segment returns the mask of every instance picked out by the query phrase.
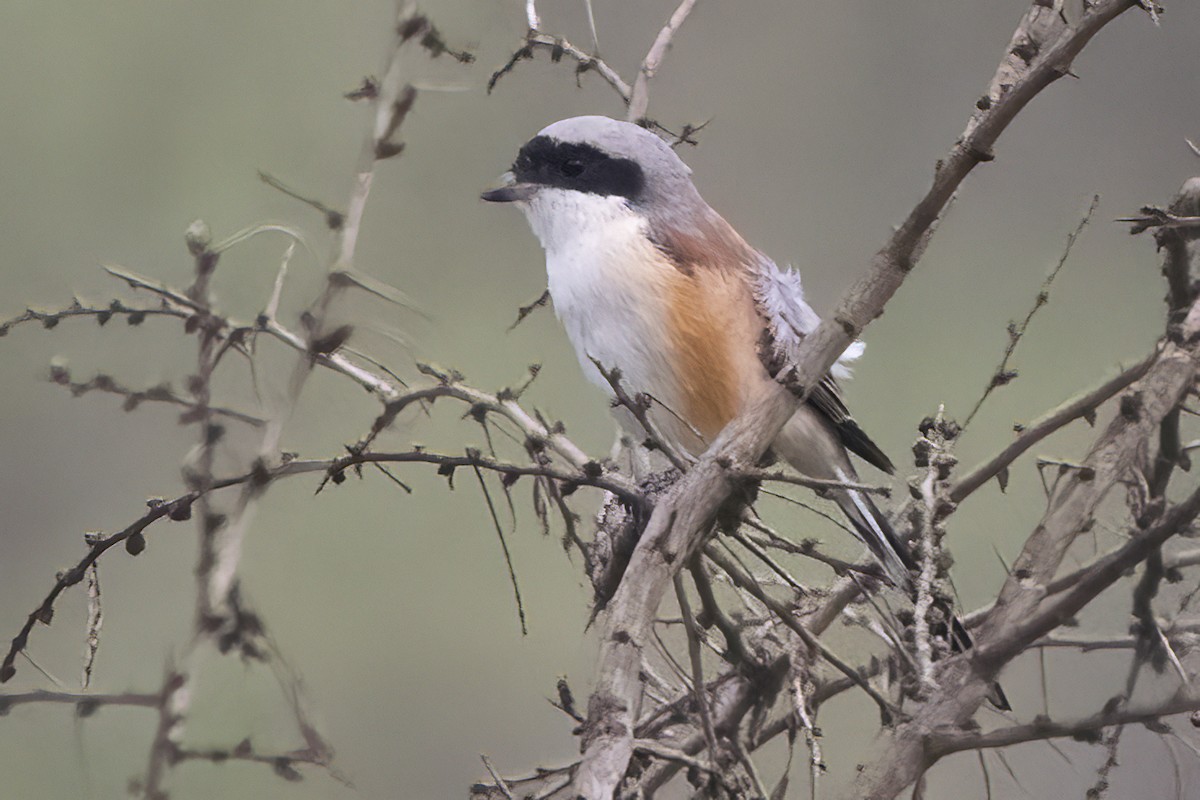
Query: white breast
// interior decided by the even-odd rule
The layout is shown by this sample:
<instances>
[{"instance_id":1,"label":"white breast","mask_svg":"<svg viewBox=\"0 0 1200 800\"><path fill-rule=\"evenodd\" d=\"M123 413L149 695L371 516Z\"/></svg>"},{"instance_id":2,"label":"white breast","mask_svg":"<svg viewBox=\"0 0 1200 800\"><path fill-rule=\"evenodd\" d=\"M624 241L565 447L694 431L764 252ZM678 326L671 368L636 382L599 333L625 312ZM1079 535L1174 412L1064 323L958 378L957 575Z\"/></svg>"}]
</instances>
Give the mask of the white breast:
<instances>
[{"instance_id":1,"label":"white breast","mask_svg":"<svg viewBox=\"0 0 1200 800\"><path fill-rule=\"evenodd\" d=\"M592 363L593 358L607 369L620 368L625 388L631 392L648 392L666 403L673 402L672 370L667 360L669 347L666 337L666 287L672 268L645 235L645 221L628 207L623 199L543 187L524 209L532 228L546 252L549 290L556 310L588 378L611 394L610 386Z\"/></svg>"}]
</instances>

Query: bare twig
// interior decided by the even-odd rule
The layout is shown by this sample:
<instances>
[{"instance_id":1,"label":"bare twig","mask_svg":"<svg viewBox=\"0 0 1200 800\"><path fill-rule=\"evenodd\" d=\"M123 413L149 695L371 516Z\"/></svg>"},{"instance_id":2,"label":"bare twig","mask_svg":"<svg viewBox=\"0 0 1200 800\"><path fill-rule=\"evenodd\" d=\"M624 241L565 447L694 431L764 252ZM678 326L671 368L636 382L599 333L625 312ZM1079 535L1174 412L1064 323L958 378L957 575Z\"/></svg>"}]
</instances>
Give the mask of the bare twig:
<instances>
[{"instance_id":1,"label":"bare twig","mask_svg":"<svg viewBox=\"0 0 1200 800\"><path fill-rule=\"evenodd\" d=\"M683 0L660 31L642 62L628 99L627 121L639 121L645 118L649 100L648 91L648 83L660 67L674 36L694 8L696 0Z\"/></svg>"},{"instance_id":2,"label":"bare twig","mask_svg":"<svg viewBox=\"0 0 1200 800\"><path fill-rule=\"evenodd\" d=\"M12 640L8 651L0 667L0 683L9 680L15 673L14 661L18 653L24 650L33 627L38 623L48 624L53 618L55 602L63 591L83 580L88 570L107 550L122 542L131 555L140 554L145 547L144 531L155 522L164 518L179 520L189 519L192 514L192 506L199 498L213 491L254 481L268 481L290 475L327 470L332 462L290 462L271 469L257 468L247 473L213 481L206 487L188 492L170 501L156 499L149 501L149 511L120 531L109 535L95 534L87 552L73 567L60 573L51 589L38 607L29 614L21 630Z\"/></svg>"},{"instance_id":3,"label":"bare twig","mask_svg":"<svg viewBox=\"0 0 1200 800\"><path fill-rule=\"evenodd\" d=\"M608 369L593 357L592 362L613 391L614 404L626 408L648 436L648 447L660 450L674 468L682 472L686 471L691 458L677 448L665 436L648 413L651 406L650 395L640 394L632 398L623 387L621 370L616 367Z\"/></svg>"},{"instance_id":4,"label":"bare twig","mask_svg":"<svg viewBox=\"0 0 1200 800\"><path fill-rule=\"evenodd\" d=\"M800 595L807 594L807 590L777 562L751 539L743 535L738 531L729 532L729 536L751 552L758 560L762 562L787 585Z\"/></svg>"},{"instance_id":5,"label":"bare twig","mask_svg":"<svg viewBox=\"0 0 1200 800\"><path fill-rule=\"evenodd\" d=\"M778 470L772 471L743 466L739 466L735 469L739 475L745 479L758 481L783 483L813 489L818 491L842 489L850 489L867 494L889 497L891 493L891 488L887 486L873 485L852 482L812 478L799 474Z\"/></svg>"},{"instance_id":6,"label":"bare twig","mask_svg":"<svg viewBox=\"0 0 1200 800\"><path fill-rule=\"evenodd\" d=\"M493 73L488 82L487 90L490 95L500 78L512 71L521 60L532 58L535 50L549 51L552 61L558 62L564 55L577 63L576 75L594 71L602 77L617 93L627 105L633 91L627 82L604 60L577 47L564 38L553 36L531 29L527 34L521 47L511 55L508 61Z\"/></svg>"},{"instance_id":7,"label":"bare twig","mask_svg":"<svg viewBox=\"0 0 1200 800\"><path fill-rule=\"evenodd\" d=\"M533 476L550 478L575 486L590 486L608 491L632 503L643 503L643 496L613 474L591 469L580 471L547 464L516 464L489 457L472 448L461 455L450 455L417 449L403 452L357 452L324 462L299 462L307 465L324 464L327 474L320 487L330 480L338 483L346 470L358 464L409 463L422 463L437 465L441 474L451 476L456 468L481 468L514 478Z\"/></svg>"},{"instance_id":8,"label":"bare twig","mask_svg":"<svg viewBox=\"0 0 1200 800\"><path fill-rule=\"evenodd\" d=\"M126 398L122 406L125 411L134 411L142 402L154 402L174 405L187 409L180 417L182 422L199 422L202 416L210 415L224 417L256 427L262 427L267 423L264 419L230 408L208 405L203 406L178 394L167 382L147 389L136 390L123 385L110 375L100 373L85 381L74 381L68 368L60 364L52 364L50 371L50 378L52 382L65 387L76 397L93 391L117 395Z\"/></svg>"},{"instance_id":9,"label":"bare twig","mask_svg":"<svg viewBox=\"0 0 1200 800\"><path fill-rule=\"evenodd\" d=\"M729 575L736 585L746 590L765 606L787 627L794 632L809 649L820 654L822 658L861 688L878 706L883 724L888 725L894 718L898 710L881 695L853 668L836 655L798 621L792 611L763 591L750 575L712 546L705 548L705 556Z\"/></svg>"},{"instance_id":10,"label":"bare twig","mask_svg":"<svg viewBox=\"0 0 1200 800\"><path fill-rule=\"evenodd\" d=\"M956 503L960 502L989 480L1005 471L1014 461L1035 444L1074 420L1093 418L1097 408L1143 376L1159 355L1156 351L1094 389L1065 402L1027 425L1022 426L1015 440L992 458L969 471L957 480L950 493L951 500Z\"/></svg>"},{"instance_id":11,"label":"bare twig","mask_svg":"<svg viewBox=\"0 0 1200 800\"><path fill-rule=\"evenodd\" d=\"M103 616L99 578L97 566L94 562L87 570L86 576L88 603L88 607L84 661L81 676L81 688L86 691L90 687L100 640L100 633L103 623Z\"/></svg>"},{"instance_id":12,"label":"bare twig","mask_svg":"<svg viewBox=\"0 0 1200 800\"><path fill-rule=\"evenodd\" d=\"M479 465L473 463L472 468L483 493L491 519L501 545L515 599L522 635L528 635L525 611L511 555L504 532Z\"/></svg>"},{"instance_id":13,"label":"bare twig","mask_svg":"<svg viewBox=\"0 0 1200 800\"><path fill-rule=\"evenodd\" d=\"M518 314L513 323L509 326L508 331L510 332L523 322L525 318L531 314L536 309L545 307L551 300L549 289L545 289L538 297L530 303L518 309Z\"/></svg>"},{"instance_id":14,"label":"bare twig","mask_svg":"<svg viewBox=\"0 0 1200 800\"><path fill-rule=\"evenodd\" d=\"M161 696L156 693L139 693L135 692L113 693L74 692L35 690L21 693L0 693L0 712L5 712L18 705L33 703L68 704L76 706L76 713L81 716L88 716L100 707L108 705L151 708L157 708Z\"/></svg>"},{"instance_id":15,"label":"bare twig","mask_svg":"<svg viewBox=\"0 0 1200 800\"><path fill-rule=\"evenodd\" d=\"M1118 217L1115 221L1120 222L1131 223L1131 234L1138 234L1150 229L1192 229L1200 227L1200 216L1180 216L1154 206L1149 206L1141 208L1139 216Z\"/></svg>"},{"instance_id":16,"label":"bare twig","mask_svg":"<svg viewBox=\"0 0 1200 800\"><path fill-rule=\"evenodd\" d=\"M130 326L140 325L148 316L167 316L186 320L193 315L187 311L166 305L153 307L130 306L119 300L113 300L107 305L84 305L77 299L65 308L49 311L41 311L30 308L21 314L0 323L0 337L7 335L13 327L30 322L38 322L47 330L55 328L61 320L79 317L94 318L102 328L115 316L125 318Z\"/></svg>"},{"instance_id":17,"label":"bare twig","mask_svg":"<svg viewBox=\"0 0 1200 800\"><path fill-rule=\"evenodd\" d=\"M1093 196L1089 207L1074 230L1069 234L1063 251L1057 263L1043 282L1033 304L1020 323L1010 322L1008 326L1008 342L1001 360L986 388L962 424L964 428L969 425L994 390L1008 383L1017 376L1016 371L1009 368L1009 362L1037 312L1049 301L1050 291L1055 280L1068 259L1074 244L1090 221L1100 201L1099 194Z\"/></svg>"},{"instance_id":18,"label":"bare twig","mask_svg":"<svg viewBox=\"0 0 1200 800\"><path fill-rule=\"evenodd\" d=\"M1200 695L1191 690L1181 690L1166 701L1153 706L1120 709L1112 712L1102 711L1094 715L1070 722L1056 722L1039 718L1030 724L1006 727L983 733L957 731L952 735L934 734L927 744L936 758L967 750L1007 747L1029 741L1078 736L1101 730L1111 726L1155 722L1164 717L1200 709Z\"/></svg>"},{"instance_id":19,"label":"bare twig","mask_svg":"<svg viewBox=\"0 0 1200 800\"><path fill-rule=\"evenodd\" d=\"M779 395L763 398L725 428L705 456L659 504L636 548L602 630L596 682L591 701L583 757L571 790L589 800L611 797L626 771L632 751L630 734L641 694L637 666L641 647L649 640L649 625L673 575L708 535L717 510L737 487L715 462L755 463L794 412L798 400L805 397L870 321L876 318L910 272L928 241L929 231L963 179L977 164L992 158L991 147L1017 114L1041 91L1068 72L1070 63L1098 31L1131 6L1129 0L1101 0L1022 68L1004 92L978 108L962 138L940 164L932 186L876 256L871 269L854 284L830 316L805 338L797 353L795 369L788 372L792 398ZM910 757L907 771L885 756L863 779L867 786L886 774L888 785L898 780L911 784L921 759Z\"/></svg>"},{"instance_id":20,"label":"bare twig","mask_svg":"<svg viewBox=\"0 0 1200 800\"><path fill-rule=\"evenodd\" d=\"M306 196L293 189L265 171L259 170L258 175L260 180L280 192L292 198L313 208L324 215L327 225L330 229L337 230L345 223L345 215L341 212L331 208L318 200Z\"/></svg>"},{"instance_id":21,"label":"bare twig","mask_svg":"<svg viewBox=\"0 0 1200 800\"><path fill-rule=\"evenodd\" d=\"M741 521L765 535L765 539L746 534L740 534L746 539L762 546L780 550L787 553L803 556L827 565L839 576L852 572L856 572L871 578L883 579L883 570L874 559L857 563L843 560L822 552L817 548L818 542L814 539L807 539L795 542L783 537L756 518L746 515Z\"/></svg>"},{"instance_id":22,"label":"bare twig","mask_svg":"<svg viewBox=\"0 0 1200 800\"><path fill-rule=\"evenodd\" d=\"M516 800L507 784L498 774L486 755L482 754L480 757L482 762L494 781L496 786L508 800Z\"/></svg>"},{"instance_id":23,"label":"bare twig","mask_svg":"<svg viewBox=\"0 0 1200 800\"><path fill-rule=\"evenodd\" d=\"M706 694L698 631L691 609L681 575L676 574L674 581L675 591L686 633L691 670L691 685L702 723L702 727L707 741L711 763L715 769L719 763L720 750Z\"/></svg>"}]
</instances>

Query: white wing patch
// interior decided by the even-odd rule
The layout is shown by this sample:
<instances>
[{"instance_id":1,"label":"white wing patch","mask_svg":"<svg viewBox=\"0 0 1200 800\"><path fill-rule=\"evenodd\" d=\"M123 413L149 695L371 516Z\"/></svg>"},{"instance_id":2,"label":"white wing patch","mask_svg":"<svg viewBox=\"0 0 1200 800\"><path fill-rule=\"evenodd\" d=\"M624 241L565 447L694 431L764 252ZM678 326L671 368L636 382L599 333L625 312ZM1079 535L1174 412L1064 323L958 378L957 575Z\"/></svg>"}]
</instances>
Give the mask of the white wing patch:
<instances>
[{"instance_id":1,"label":"white wing patch","mask_svg":"<svg viewBox=\"0 0 1200 800\"><path fill-rule=\"evenodd\" d=\"M819 325L821 319L805 301L799 272L791 269L781 269L769 259L763 258L760 263L754 289L757 302L770 327L775 351L773 355L778 359L794 364L797 350L802 340ZM851 378L851 370L848 363L860 357L865 349L865 343L856 340L841 355L830 371L835 378L846 379Z\"/></svg>"}]
</instances>

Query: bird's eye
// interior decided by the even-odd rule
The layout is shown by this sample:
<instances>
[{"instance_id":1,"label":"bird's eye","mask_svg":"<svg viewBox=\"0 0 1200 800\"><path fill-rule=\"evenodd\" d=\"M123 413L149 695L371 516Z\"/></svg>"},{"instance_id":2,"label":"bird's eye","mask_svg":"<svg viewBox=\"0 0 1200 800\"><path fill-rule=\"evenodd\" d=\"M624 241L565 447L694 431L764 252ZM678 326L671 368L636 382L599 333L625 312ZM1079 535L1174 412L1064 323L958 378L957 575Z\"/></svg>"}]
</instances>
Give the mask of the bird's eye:
<instances>
[{"instance_id":1,"label":"bird's eye","mask_svg":"<svg viewBox=\"0 0 1200 800\"><path fill-rule=\"evenodd\" d=\"M561 170L562 174L567 177L575 177L581 174L584 170L584 164L578 160L573 159L563 163Z\"/></svg>"}]
</instances>

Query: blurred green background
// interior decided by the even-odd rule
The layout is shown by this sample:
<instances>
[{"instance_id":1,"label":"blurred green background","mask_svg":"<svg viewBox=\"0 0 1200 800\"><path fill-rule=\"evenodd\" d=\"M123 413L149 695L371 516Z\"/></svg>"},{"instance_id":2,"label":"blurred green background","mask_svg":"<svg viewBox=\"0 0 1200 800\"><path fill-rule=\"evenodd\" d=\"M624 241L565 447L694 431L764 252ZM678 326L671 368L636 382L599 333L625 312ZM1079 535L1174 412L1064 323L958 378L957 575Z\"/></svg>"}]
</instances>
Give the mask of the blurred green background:
<instances>
[{"instance_id":1,"label":"blurred green background","mask_svg":"<svg viewBox=\"0 0 1200 800\"><path fill-rule=\"evenodd\" d=\"M198 217L220 238L250 223L276 219L307 228L323 258L327 245L319 216L257 181L260 168L336 207L345 201L366 115L340 96L379 67L393 12L391 2L112 0L102 3L9 0L0 7L0 318L121 292L97 267L110 262L180 285L191 275L182 232ZM519 484L518 527L509 540L529 615L529 636L521 637L499 548L477 488L462 474L454 494L428 469L402 469L411 497L377 476L313 497L314 479L276 484L261 507L242 562L246 593L300 673L319 723L356 791L312 770L295 786L256 766L184 764L171 779L172 798L459 798L483 773L481 751L508 775L572 756L571 722L545 702L562 674L586 697L595 649L584 625L591 588L554 537L544 538ZM1194 67L1200 8L1173 1L1160 27L1131 12L1100 35L1066 79L1032 104L964 187L920 267L866 335L868 351L846 393L863 426L901 463L920 419L945 402L948 415L964 418L999 360L1008 320L1023 315L1094 192L1102 204L1014 361L1022 376L995 396L960 445L967 465L1007 442L1013 421L1025 420L1146 353L1161 329L1163 288L1152 243L1109 221L1148 203L1164 203L1200 165L1183 140L1200 136L1200 83ZM765 253L803 269L810 302L826 311L927 185L935 162L961 130L1027 3L1008 0L834 3L700 3L651 87L650 115L671 126L709 121L697 147L682 151L705 197ZM598 456L612 441L604 400L585 384L550 311L505 334L518 309L544 288L540 250L517 212L476 201L524 140L550 121L575 114L623 112L609 86L540 55L484 91L525 30L522 1L443 0L425 6L451 44L474 51L475 66L411 57L411 78L426 88L403 130L407 153L379 168L360 243L358 268L409 293L429 319L364 299L355 306L358 345L410 375L414 356L457 368L485 390L515 384L534 360L545 367L527 398ZM117 397L73 397L45 380L51 358L65 358L79 379L103 370L136 387L185 378L194 364L193 344L173 321L149 320L140 328L82 320L14 329L0 344L0 636L7 639L81 549L84 530L118 530L141 514L145 498L180 493L179 466L195 439L162 407L122 413ZM0 796L16 798L118 797L143 767L155 720L147 710L109 708L78 722L69 707L22 705L0 720ZM114 551L101 562L106 614L95 687L152 691L188 636L192 611L193 525L155 527L139 559ZM993 547L1010 560L1043 507L1035 469L1018 465L1007 496L990 485L965 504L951 531L958 588L968 610L990 599L1004 577ZM247 734L264 751L298 746L267 669L206 658L187 742L229 747ZM366 430L377 409L360 390L330 375L314 377L283 443L310 457L334 455ZM675 3L595 0L601 54L629 78ZM215 284L223 308L245 320L262 309L286 242L266 235L223 257ZM1049 656L1052 714L1081 713L1120 689L1124 656ZM1068 742L1072 765L1041 744L1009 753L1030 796L1091 785L1100 753ZM844 780L872 747L876 720L856 697L822 709L831 778ZM61 600L52 630L37 629L30 652L67 685L77 684L86 610L79 588ZM1144 731L1129 733L1111 796L1161 796L1173 786L1166 750ZM448 407L387 434L387 445L481 443L480 430ZM966 754L937 767L930 797L983 796L976 758ZM1043 711L1035 658L1006 673L1006 686L1023 721ZM582 0L541 2L545 29L590 44ZM285 304L292 321L319 284L321 264L298 252ZM227 364L222 400L254 409L244 366ZM1077 457L1092 434L1079 424L1037 450ZM264 345L266 397L293 362L290 353ZM1128 595L1091 620L1096 630L1125 631ZM774 520L796 537L829 532L790 509ZM24 661L6 691L50 685ZM991 761L995 797L1021 793ZM828 549L852 557L858 548L833 532ZM232 452L254 452L250 435Z\"/></svg>"}]
</instances>

